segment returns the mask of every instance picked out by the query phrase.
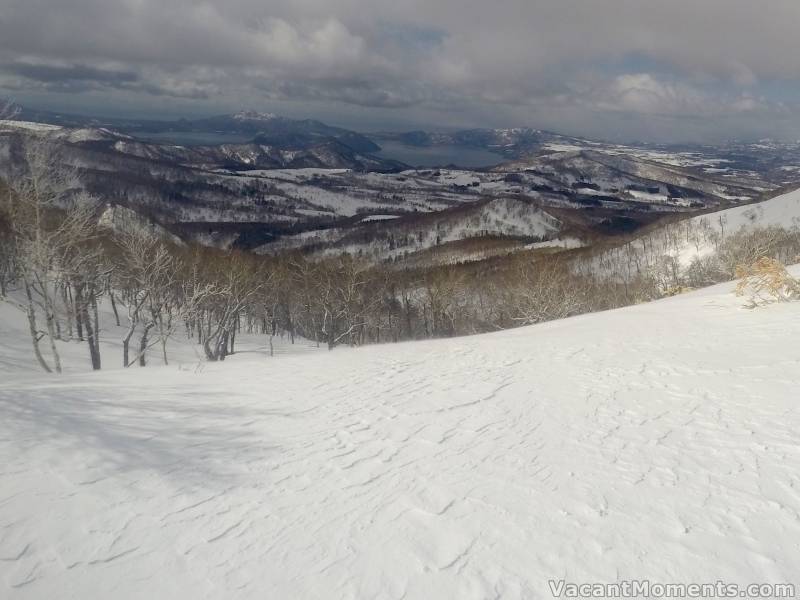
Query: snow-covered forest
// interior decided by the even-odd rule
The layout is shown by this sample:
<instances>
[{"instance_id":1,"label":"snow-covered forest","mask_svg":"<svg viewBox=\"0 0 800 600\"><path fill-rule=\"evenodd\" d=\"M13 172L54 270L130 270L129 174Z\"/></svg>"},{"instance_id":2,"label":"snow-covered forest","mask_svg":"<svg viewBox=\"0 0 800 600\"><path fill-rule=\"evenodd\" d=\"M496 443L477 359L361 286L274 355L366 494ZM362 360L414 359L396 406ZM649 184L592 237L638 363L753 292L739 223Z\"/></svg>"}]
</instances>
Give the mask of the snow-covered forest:
<instances>
[{"instance_id":1,"label":"snow-covered forest","mask_svg":"<svg viewBox=\"0 0 800 600\"><path fill-rule=\"evenodd\" d=\"M61 372L58 342L84 343L87 361L95 370L110 364L147 366L148 358L157 354L160 362L169 363L170 344L184 338L198 345L208 361L220 361L236 351L236 338L242 334L306 339L329 348L488 332L637 303L735 278L736 268L768 256L790 264L800 253L800 192L786 194L757 205L739 207L654 228L628 242L553 252L550 248L535 248L497 260L440 266L403 267L348 256L310 257L291 251L269 256L186 245L133 219L101 219L103 201L84 192L76 170L59 166L58 149L43 140L26 145L27 166L6 182L0 216L0 292L6 300L20 308L28 323L31 349L43 371ZM107 356L100 342L107 333L98 316L104 305L113 313L115 327L122 327L121 356Z\"/></svg>"}]
</instances>

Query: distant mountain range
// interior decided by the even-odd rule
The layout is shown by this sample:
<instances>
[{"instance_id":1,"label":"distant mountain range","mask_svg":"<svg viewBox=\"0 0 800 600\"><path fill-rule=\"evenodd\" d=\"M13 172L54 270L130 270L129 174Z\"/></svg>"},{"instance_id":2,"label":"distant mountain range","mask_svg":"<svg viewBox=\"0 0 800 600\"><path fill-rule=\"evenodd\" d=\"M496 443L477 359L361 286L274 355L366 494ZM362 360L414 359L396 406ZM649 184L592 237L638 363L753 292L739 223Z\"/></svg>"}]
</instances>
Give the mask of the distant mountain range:
<instances>
[{"instance_id":1,"label":"distant mountain range","mask_svg":"<svg viewBox=\"0 0 800 600\"><path fill-rule=\"evenodd\" d=\"M196 119L159 120L143 119L100 118L20 108L16 120L51 124L76 129L108 129L153 144L192 146L251 145L270 147L270 152L301 153L299 160L265 159L257 166L298 168L310 167L352 168L356 170L397 171L409 167L401 162L374 154L380 151L382 142L395 142L411 147L426 148L446 146L485 150L507 161L530 159L549 153L553 147L577 150L605 150L617 148L619 153L633 153L640 158L648 156L693 155L718 169L720 175L727 168L739 174L747 172L778 186L793 180L792 171L800 162L800 144L763 140L752 142L740 141L717 145L619 144L585 139L527 127L505 128L476 128L450 132L424 131L362 133L329 125L315 119L293 119L269 113L247 111ZM232 142L223 136L237 136L239 140ZM193 136L190 143L179 140ZM439 166L460 166L448 163Z\"/></svg>"},{"instance_id":2,"label":"distant mountain range","mask_svg":"<svg viewBox=\"0 0 800 600\"><path fill-rule=\"evenodd\" d=\"M277 147L286 150L304 150L334 140L361 154L377 152L381 148L365 135L344 129L327 125L317 120L297 120L266 113L247 111L198 119L158 120L99 118L32 110L22 108L18 116L18 120L53 124L73 128L104 128L139 137L146 137L150 134L175 134L196 133L219 134L239 134L250 137L250 141Z\"/></svg>"},{"instance_id":3,"label":"distant mountain range","mask_svg":"<svg viewBox=\"0 0 800 600\"><path fill-rule=\"evenodd\" d=\"M45 136L60 146L62 158L79 169L86 187L110 206L113 223L123 218L161 229L166 237L268 253L290 249L321 255L348 253L371 259L438 262L476 259L529 247L572 248L631 233L662 220L752 202L771 192L800 184L800 145L766 142L691 147L629 146L586 140L533 129L476 129L450 133L418 132L365 135L310 120L293 120L269 114L246 112L194 120L159 121L107 120L23 110L16 120L0 123L0 178L17 166L21 147L34 136ZM437 168L415 169L372 153L385 140L418 146L451 145L491 150L506 160L492 169ZM245 142L175 144L171 135L188 134L237 134ZM163 134L157 141L147 137Z\"/></svg>"}]
</instances>

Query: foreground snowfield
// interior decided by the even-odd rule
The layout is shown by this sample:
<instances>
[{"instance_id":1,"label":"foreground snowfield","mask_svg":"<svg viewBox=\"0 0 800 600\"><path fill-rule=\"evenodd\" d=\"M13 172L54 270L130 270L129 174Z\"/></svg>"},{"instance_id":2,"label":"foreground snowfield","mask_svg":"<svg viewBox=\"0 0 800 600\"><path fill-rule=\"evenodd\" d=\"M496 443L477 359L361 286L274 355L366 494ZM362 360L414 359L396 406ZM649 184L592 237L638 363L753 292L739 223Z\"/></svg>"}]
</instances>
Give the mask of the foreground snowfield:
<instances>
[{"instance_id":1,"label":"foreground snowfield","mask_svg":"<svg viewBox=\"0 0 800 600\"><path fill-rule=\"evenodd\" d=\"M48 378L19 369L0 380L0 585L2 598L255 598L550 598L549 578L575 582L649 578L659 582L792 582L800 572L800 346L800 304L776 305L748 312L728 284L646 305L485 336L269 357L257 352L242 353L222 365L157 367Z\"/></svg>"}]
</instances>

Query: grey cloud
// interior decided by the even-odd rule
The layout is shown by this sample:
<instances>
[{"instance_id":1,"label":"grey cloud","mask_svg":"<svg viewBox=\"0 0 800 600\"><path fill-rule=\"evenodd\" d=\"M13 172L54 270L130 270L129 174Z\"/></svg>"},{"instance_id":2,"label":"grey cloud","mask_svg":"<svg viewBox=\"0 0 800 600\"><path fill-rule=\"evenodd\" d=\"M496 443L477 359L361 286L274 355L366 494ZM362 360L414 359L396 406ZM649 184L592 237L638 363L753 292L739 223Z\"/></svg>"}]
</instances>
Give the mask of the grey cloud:
<instances>
[{"instance_id":1,"label":"grey cloud","mask_svg":"<svg viewBox=\"0 0 800 600\"><path fill-rule=\"evenodd\" d=\"M790 101L761 90L777 87L800 96L800 55L796 51L796 27L800 19L798 0L703 0L652 1L632 0L506 0L494 3L470 0L217 0L6 0L0 6L0 84L6 88L80 92L113 89L146 96L166 96L235 104L238 98L262 98L265 103L290 100L317 102L322 113L348 112L350 107L372 107L413 119L415 114L448 122L455 118L497 124L527 124L553 128L566 122L586 122L600 114L616 114L607 127L611 135L620 132L619 122L645 124L655 116L673 119L720 119L718 129L730 129L729 115L761 115L767 118L785 118Z\"/></svg>"},{"instance_id":2,"label":"grey cloud","mask_svg":"<svg viewBox=\"0 0 800 600\"><path fill-rule=\"evenodd\" d=\"M144 93L156 96L167 96L196 99L207 98L220 90L212 83L204 80L195 73L183 73L179 76L157 70L142 70L141 72L94 67L80 64L57 64L19 62L0 64L0 85L6 89L22 91L26 89L32 89L47 92L76 94L109 90L119 90L136 93Z\"/></svg>"},{"instance_id":3,"label":"grey cloud","mask_svg":"<svg viewBox=\"0 0 800 600\"><path fill-rule=\"evenodd\" d=\"M407 108L423 104L444 106L461 100L439 87L421 82L405 82L401 84L391 81L376 81L361 79L328 77L322 78L287 80L274 79L260 80L255 84L257 89L261 91L269 98L279 100L301 99L315 101L330 101L341 102L358 106L390 109Z\"/></svg>"},{"instance_id":4,"label":"grey cloud","mask_svg":"<svg viewBox=\"0 0 800 600\"><path fill-rule=\"evenodd\" d=\"M119 71L102 69L80 64L64 65L17 63L0 65L0 70L34 80L44 82L94 81L104 83L129 83L139 80L138 74L132 71Z\"/></svg>"}]
</instances>

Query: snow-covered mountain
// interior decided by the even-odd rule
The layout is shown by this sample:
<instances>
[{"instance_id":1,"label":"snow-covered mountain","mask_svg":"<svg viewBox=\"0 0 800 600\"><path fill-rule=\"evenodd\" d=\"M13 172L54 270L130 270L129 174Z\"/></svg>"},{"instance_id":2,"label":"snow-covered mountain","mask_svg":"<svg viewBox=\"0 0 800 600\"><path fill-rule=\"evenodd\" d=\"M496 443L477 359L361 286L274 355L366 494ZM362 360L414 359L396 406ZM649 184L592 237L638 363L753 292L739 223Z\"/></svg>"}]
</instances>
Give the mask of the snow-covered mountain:
<instances>
[{"instance_id":1,"label":"snow-covered mountain","mask_svg":"<svg viewBox=\"0 0 800 600\"><path fill-rule=\"evenodd\" d=\"M513 198L497 198L491 200L479 199L474 202L448 209L414 214L370 214L344 226L308 231L282 237L278 240L255 249L259 253L275 254L295 249L301 249L314 256L332 256L346 254L377 262L402 259L406 261L421 259L427 263L456 262L487 257L483 243L479 243L468 251L459 242L479 242L508 239L511 247L556 239L566 225L560 220L532 203Z\"/></svg>"},{"instance_id":2,"label":"snow-covered mountain","mask_svg":"<svg viewBox=\"0 0 800 600\"><path fill-rule=\"evenodd\" d=\"M491 244L495 255L568 238L579 245L634 232L665 219L747 203L800 178L800 166L794 171L794 154L773 146L752 150L757 171L740 154L736 160L720 158L718 150L687 151L605 144L526 129L473 131L458 138L461 144L537 140L537 151L489 170L449 169L408 169L405 165L356 150L348 132L313 121L296 121L269 114L244 112L225 117L145 125L151 129L253 133L252 142L195 145L155 142L106 128L12 121L0 122L0 175L12 168L24 141L42 135L62 146L62 157L81 171L85 185L105 202L122 207L183 240L273 253L289 247L322 254L350 253L379 260L408 259L449 262L487 257L484 245ZM137 130L128 122L127 131Z\"/></svg>"},{"instance_id":3,"label":"snow-covered mountain","mask_svg":"<svg viewBox=\"0 0 800 600\"><path fill-rule=\"evenodd\" d=\"M243 350L223 363L199 364L191 345L173 349L172 367L77 373L84 347L69 343L62 351L69 374L57 379L35 374L23 318L10 305L0 303L0 491L0 596L11 599L278 598L338 600L348 598L551 598L550 582L648 580L652 583L793 582L800 571L799 521L800 420L796 406L800 375L796 351L800 328L797 303L743 310L729 283L668 300L489 335L321 352L302 344L302 356L286 344L274 359L265 355L264 340L243 335L236 345ZM109 350L120 333L109 320L102 329Z\"/></svg>"},{"instance_id":4,"label":"snow-covered mountain","mask_svg":"<svg viewBox=\"0 0 800 600\"><path fill-rule=\"evenodd\" d=\"M314 119L293 119L273 114L247 110L228 115L219 115L205 118L172 120L114 119L99 118L32 110L22 107L17 119L21 121L29 121L63 126L69 128L106 128L139 137L158 134L169 140L170 134L179 137L184 134L241 134L248 141L259 136L282 148L306 148L327 141L335 140L349 147L353 151L361 154L376 152L380 148L367 137L349 130L328 125Z\"/></svg>"}]
</instances>

